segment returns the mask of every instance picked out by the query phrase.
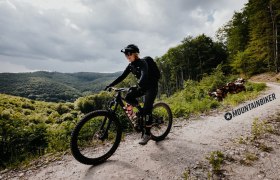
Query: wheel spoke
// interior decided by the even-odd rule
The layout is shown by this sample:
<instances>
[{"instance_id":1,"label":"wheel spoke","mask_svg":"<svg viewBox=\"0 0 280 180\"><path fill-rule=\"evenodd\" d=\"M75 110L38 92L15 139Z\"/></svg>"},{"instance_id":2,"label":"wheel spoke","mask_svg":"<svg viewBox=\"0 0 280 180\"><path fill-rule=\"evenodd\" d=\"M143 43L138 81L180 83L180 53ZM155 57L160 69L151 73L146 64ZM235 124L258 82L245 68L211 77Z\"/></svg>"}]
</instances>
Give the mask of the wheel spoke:
<instances>
[{"instance_id":1,"label":"wheel spoke","mask_svg":"<svg viewBox=\"0 0 280 180\"><path fill-rule=\"evenodd\" d=\"M153 116L153 127L151 128L152 138L157 141L162 140L166 137L169 132L172 125L172 114L170 109L168 105L164 103L159 103L155 104L152 112Z\"/></svg>"},{"instance_id":2,"label":"wheel spoke","mask_svg":"<svg viewBox=\"0 0 280 180\"><path fill-rule=\"evenodd\" d=\"M86 116L79 122L77 126L74 130L72 134L71 143L71 150L74 157L79 161L86 164L96 164L107 159L116 149L120 141L121 135L121 131L120 126L117 120L113 120L109 118L109 113L102 112L98 112Z\"/></svg>"}]
</instances>

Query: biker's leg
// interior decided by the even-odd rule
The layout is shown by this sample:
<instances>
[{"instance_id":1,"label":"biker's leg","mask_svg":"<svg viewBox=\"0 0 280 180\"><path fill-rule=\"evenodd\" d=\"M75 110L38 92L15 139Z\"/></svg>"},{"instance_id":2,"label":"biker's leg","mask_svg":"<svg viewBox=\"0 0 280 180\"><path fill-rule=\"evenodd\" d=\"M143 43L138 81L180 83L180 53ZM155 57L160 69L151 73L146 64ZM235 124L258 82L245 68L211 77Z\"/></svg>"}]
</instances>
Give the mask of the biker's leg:
<instances>
[{"instance_id":1,"label":"biker's leg","mask_svg":"<svg viewBox=\"0 0 280 180\"><path fill-rule=\"evenodd\" d=\"M136 89L134 89L129 92L128 93L125 98L125 101L129 104L140 109L140 108L139 104L136 98L140 97L144 95L144 92ZM132 120L133 120L134 124L134 129L135 127L136 131L141 131L141 129L139 125L139 122L137 113L128 117Z\"/></svg>"},{"instance_id":2,"label":"biker's leg","mask_svg":"<svg viewBox=\"0 0 280 180\"><path fill-rule=\"evenodd\" d=\"M152 119L152 112L153 104L157 94L157 88L153 88L155 89L150 89L145 92L144 101L144 106L143 108L145 120L145 128L142 137L141 141L138 143L142 145L148 144L146 143L151 139L151 135Z\"/></svg>"},{"instance_id":3,"label":"biker's leg","mask_svg":"<svg viewBox=\"0 0 280 180\"><path fill-rule=\"evenodd\" d=\"M138 105L138 102L136 98L140 97L144 95L144 92L143 92L139 90L133 90L129 92L128 92L125 98L125 101L135 107L136 106Z\"/></svg>"},{"instance_id":4,"label":"biker's leg","mask_svg":"<svg viewBox=\"0 0 280 180\"><path fill-rule=\"evenodd\" d=\"M145 92L144 101L144 105L143 110L145 117L146 128L146 132L144 133L149 134L150 134L150 131L153 119L152 121L152 112L153 106L158 90L157 88L153 88L151 89L150 89Z\"/></svg>"}]
</instances>

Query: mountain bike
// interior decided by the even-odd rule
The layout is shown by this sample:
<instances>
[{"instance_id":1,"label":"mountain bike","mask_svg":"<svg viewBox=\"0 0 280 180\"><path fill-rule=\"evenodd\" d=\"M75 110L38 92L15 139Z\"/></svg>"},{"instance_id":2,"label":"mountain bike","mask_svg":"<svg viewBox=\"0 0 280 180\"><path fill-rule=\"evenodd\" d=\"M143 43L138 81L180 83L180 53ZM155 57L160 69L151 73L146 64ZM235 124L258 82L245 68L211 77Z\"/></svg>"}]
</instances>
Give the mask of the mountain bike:
<instances>
[{"instance_id":1,"label":"mountain bike","mask_svg":"<svg viewBox=\"0 0 280 180\"><path fill-rule=\"evenodd\" d=\"M120 109L117 107L121 106L123 111L125 111L125 101L122 94L129 91L129 88L109 88L115 92L114 97L108 104L106 110L97 110L89 113L84 116L78 123L72 132L70 145L72 154L76 160L84 164L91 165L96 165L102 163L108 159L116 150L121 142L122 136L123 127L119 119L118 112ZM170 108L167 104L162 102L158 102L153 105L152 116L153 121L151 131L151 139L155 141L159 141L163 140L167 136L171 129L172 125L172 113ZM138 126L134 129L138 132L144 132L145 122L143 112L143 108L139 105L135 107L137 111L138 109L137 116ZM126 115L126 118L130 123L133 126L135 122L130 119L128 115Z\"/></svg>"}]
</instances>

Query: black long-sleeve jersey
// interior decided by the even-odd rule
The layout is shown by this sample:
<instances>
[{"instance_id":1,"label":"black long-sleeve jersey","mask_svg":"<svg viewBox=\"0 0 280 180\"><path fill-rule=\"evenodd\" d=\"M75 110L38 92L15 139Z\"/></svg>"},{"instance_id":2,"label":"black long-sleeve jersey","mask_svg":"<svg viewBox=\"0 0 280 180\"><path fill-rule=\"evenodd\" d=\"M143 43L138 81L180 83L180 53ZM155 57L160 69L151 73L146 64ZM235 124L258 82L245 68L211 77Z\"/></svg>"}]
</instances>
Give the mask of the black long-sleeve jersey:
<instances>
[{"instance_id":1,"label":"black long-sleeve jersey","mask_svg":"<svg viewBox=\"0 0 280 180\"><path fill-rule=\"evenodd\" d=\"M114 86L122 81L128 76L130 72L132 72L138 80L138 85L141 87L139 88L148 89L153 87L157 87L158 83L158 79L155 79L153 75L153 71L152 73L150 68L150 71L148 68L148 64L145 60L141 59L138 59L128 64L128 65L122 74L114 81L110 84L110 86Z\"/></svg>"}]
</instances>

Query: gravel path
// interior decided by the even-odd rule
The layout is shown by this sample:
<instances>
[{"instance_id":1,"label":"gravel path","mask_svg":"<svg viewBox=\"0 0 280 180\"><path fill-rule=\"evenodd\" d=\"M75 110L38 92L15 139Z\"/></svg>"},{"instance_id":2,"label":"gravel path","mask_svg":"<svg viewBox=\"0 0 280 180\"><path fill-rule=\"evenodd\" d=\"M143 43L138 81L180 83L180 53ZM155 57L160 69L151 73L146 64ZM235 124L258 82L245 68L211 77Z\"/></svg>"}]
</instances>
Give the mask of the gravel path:
<instances>
[{"instance_id":1,"label":"gravel path","mask_svg":"<svg viewBox=\"0 0 280 180\"><path fill-rule=\"evenodd\" d=\"M14 177L14 179L92 179L96 180L119 179L123 180L128 179L182 179L182 174L186 168L194 165L205 157L209 152L220 149L226 143L247 133L250 131L253 120L257 117L261 119L274 114L280 110L280 88L279 84L273 83L267 83L269 89L260 95L259 99L275 92L276 99L272 101L236 117L229 121L224 120L224 112L216 113L215 115L200 117L189 121L179 122L173 128L167 139L158 143L151 141L145 146L138 145L139 138L139 134L130 136L126 138L125 142L121 142L120 146L112 157L104 163L98 166L89 166L81 164L75 160L72 156L68 155L63 156L62 160L51 163L46 167L42 167L36 170L28 171L20 176ZM248 104L250 102L245 102L234 109Z\"/></svg>"}]
</instances>

